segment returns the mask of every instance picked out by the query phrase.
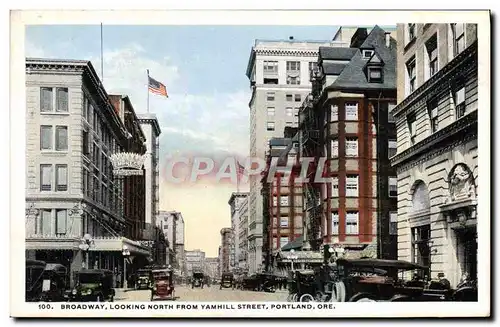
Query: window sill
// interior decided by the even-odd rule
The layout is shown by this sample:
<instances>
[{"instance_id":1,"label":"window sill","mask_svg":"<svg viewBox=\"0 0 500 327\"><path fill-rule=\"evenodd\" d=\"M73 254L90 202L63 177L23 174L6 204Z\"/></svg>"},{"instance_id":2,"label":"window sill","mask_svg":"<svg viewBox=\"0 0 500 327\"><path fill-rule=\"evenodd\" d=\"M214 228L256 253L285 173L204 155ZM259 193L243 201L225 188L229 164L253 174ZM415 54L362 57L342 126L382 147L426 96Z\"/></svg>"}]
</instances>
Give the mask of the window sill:
<instances>
[{"instance_id":1,"label":"window sill","mask_svg":"<svg viewBox=\"0 0 500 327\"><path fill-rule=\"evenodd\" d=\"M41 150L41 153L44 154L55 155L59 155L63 156L68 154L70 152L66 150L64 151L47 150Z\"/></svg>"},{"instance_id":2,"label":"window sill","mask_svg":"<svg viewBox=\"0 0 500 327\"><path fill-rule=\"evenodd\" d=\"M413 37L404 47L403 51L405 52L415 43L416 39L416 37Z\"/></svg>"},{"instance_id":3,"label":"window sill","mask_svg":"<svg viewBox=\"0 0 500 327\"><path fill-rule=\"evenodd\" d=\"M70 115L69 111L67 112L44 112L40 111L40 114L43 115L47 115L51 116L49 115L56 116L68 116Z\"/></svg>"}]
</instances>

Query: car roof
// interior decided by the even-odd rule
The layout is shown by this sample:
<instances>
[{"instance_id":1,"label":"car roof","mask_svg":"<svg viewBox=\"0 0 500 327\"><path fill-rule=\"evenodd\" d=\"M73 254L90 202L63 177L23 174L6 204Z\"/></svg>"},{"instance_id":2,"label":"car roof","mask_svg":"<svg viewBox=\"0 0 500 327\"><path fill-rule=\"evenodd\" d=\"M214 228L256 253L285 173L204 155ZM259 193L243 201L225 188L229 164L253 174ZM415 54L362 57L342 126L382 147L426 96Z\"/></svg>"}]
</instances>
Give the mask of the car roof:
<instances>
[{"instance_id":1,"label":"car roof","mask_svg":"<svg viewBox=\"0 0 500 327\"><path fill-rule=\"evenodd\" d=\"M402 260L373 259L343 259L341 258L336 261L337 265L341 265L357 267L371 267L392 268L405 270L420 269L428 269L427 267L417 264Z\"/></svg>"}]
</instances>

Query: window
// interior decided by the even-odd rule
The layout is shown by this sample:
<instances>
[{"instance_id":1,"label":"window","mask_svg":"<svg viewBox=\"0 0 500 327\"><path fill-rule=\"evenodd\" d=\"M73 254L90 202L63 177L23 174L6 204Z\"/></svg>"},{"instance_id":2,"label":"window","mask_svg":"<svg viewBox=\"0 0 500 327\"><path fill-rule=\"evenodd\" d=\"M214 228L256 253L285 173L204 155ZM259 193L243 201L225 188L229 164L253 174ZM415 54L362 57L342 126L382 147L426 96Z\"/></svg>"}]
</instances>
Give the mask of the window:
<instances>
[{"instance_id":1,"label":"window","mask_svg":"<svg viewBox=\"0 0 500 327\"><path fill-rule=\"evenodd\" d=\"M301 95L299 94L295 94L294 96L295 102L301 102Z\"/></svg>"},{"instance_id":2,"label":"window","mask_svg":"<svg viewBox=\"0 0 500 327\"><path fill-rule=\"evenodd\" d=\"M338 139L333 139L331 143L331 157L334 158L338 157Z\"/></svg>"},{"instance_id":3,"label":"window","mask_svg":"<svg viewBox=\"0 0 500 327\"><path fill-rule=\"evenodd\" d=\"M59 151L64 151L68 150L68 139L67 126L56 126L56 142L55 140L56 146L56 150Z\"/></svg>"},{"instance_id":4,"label":"window","mask_svg":"<svg viewBox=\"0 0 500 327\"><path fill-rule=\"evenodd\" d=\"M430 121L431 133L435 133L439 128L438 104L438 99L434 98L427 103L428 110Z\"/></svg>"},{"instance_id":5,"label":"window","mask_svg":"<svg viewBox=\"0 0 500 327\"><path fill-rule=\"evenodd\" d=\"M426 47L428 59L428 76L431 77L438 71L438 51L437 38L437 34L436 34L430 38L426 43Z\"/></svg>"},{"instance_id":6,"label":"window","mask_svg":"<svg viewBox=\"0 0 500 327\"><path fill-rule=\"evenodd\" d=\"M289 204L289 200L288 196L281 196L280 199L280 206L288 206Z\"/></svg>"},{"instance_id":7,"label":"window","mask_svg":"<svg viewBox=\"0 0 500 327\"><path fill-rule=\"evenodd\" d=\"M287 61L286 63L286 67L287 71L299 71L300 69L300 62L298 61Z\"/></svg>"},{"instance_id":8,"label":"window","mask_svg":"<svg viewBox=\"0 0 500 327\"><path fill-rule=\"evenodd\" d=\"M67 210L61 210L56 210L56 235L62 235L66 234L67 230Z\"/></svg>"},{"instance_id":9,"label":"window","mask_svg":"<svg viewBox=\"0 0 500 327\"><path fill-rule=\"evenodd\" d=\"M331 105L331 121L333 122L338 121L338 106L336 105Z\"/></svg>"},{"instance_id":10,"label":"window","mask_svg":"<svg viewBox=\"0 0 500 327\"><path fill-rule=\"evenodd\" d=\"M294 123L289 121L285 122L285 127L293 127Z\"/></svg>"},{"instance_id":11,"label":"window","mask_svg":"<svg viewBox=\"0 0 500 327\"><path fill-rule=\"evenodd\" d=\"M278 71L278 62L276 61L264 61L263 65L264 73L264 74L268 73L272 74L276 74Z\"/></svg>"},{"instance_id":12,"label":"window","mask_svg":"<svg viewBox=\"0 0 500 327\"><path fill-rule=\"evenodd\" d=\"M40 87L40 111L43 112L49 112L53 111L53 89L51 88L42 87L41 89Z\"/></svg>"},{"instance_id":13,"label":"window","mask_svg":"<svg viewBox=\"0 0 500 327\"><path fill-rule=\"evenodd\" d=\"M60 164L56 165L56 191L67 191L68 187L67 176L68 176L67 169L67 165L58 165Z\"/></svg>"},{"instance_id":14,"label":"window","mask_svg":"<svg viewBox=\"0 0 500 327\"><path fill-rule=\"evenodd\" d=\"M268 107L267 110L267 115L270 116L274 116L275 114L275 108L273 107Z\"/></svg>"},{"instance_id":15,"label":"window","mask_svg":"<svg viewBox=\"0 0 500 327\"><path fill-rule=\"evenodd\" d=\"M454 23L456 24L452 24L453 36L454 45L453 46L454 54L455 56L462 52L465 48L465 24L461 23Z\"/></svg>"},{"instance_id":16,"label":"window","mask_svg":"<svg viewBox=\"0 0 500 327\"><path fill-rule=\"evenodd\" d=\"M345 146L345 150L346 156L351 157L357 157L358 155L358 139L356 138L347 137L346 140Z\"/></svg>"},{"instance_id":17,"label":"window","mask_svg":"<svg viewBox=\"0 0 500 327\"><path fill-rule=\"evenodd\" d=\"M392 235L397 235L397 212L390 212L389 229L389 234Z\"/></svg>"},{"instance_id":18,"label":"window","mask_svg":"<svg viewBox=\"0 0 500 327\"><path fill-rule=\"evenodd\" d=\"M267 122L267 131L274 131L275 129L275 122Z\"/></svg>"},{"instance_id":19,"label":"window","mask_svg":"<svg viewBox=\"0 0 500 327\"><path fill-rule=\"evenodd\" d=\"M82 140L83 138L82 145L82 151L84 155L88 155L90 152L90 147L89 149L90 143L89 135L88 131L84 130L82 130Z\"/></svg>"},{"instance_id":20,"label":"window","mask_svg":"<svg viewBox=\"0 0 500 327\"><path fill-rule=\"evenodd\" d=\"M389 177L389 197L397 197L398 194L397 189L397 177Z\"/></svg>"},{"instance_id":21,"label":"window","mask_svg":"<svg viewBox=\"0 0 500 327\"><path fill-rule=\"evenodd\" d=\"M381 83L383 82L382 73L382 67L369 67L368 70L368 79L369 83Z\"/></svg>"},{"instance_id":22,"label":"window","mask_svg":"<svg viewBox=\"0 0 500 327\"><path fill-rule=\"evenodd\" d=\"M346 115L345 119L348 120L358 120L358 103L354 102L347 102L345 105L345 111Z\"/></svg>"},{"instance_id":23,"label":"window","mask_svg":"<svg viewBox=\"0 0 500 327\"><path fill-rule=\"evenodd\" d=\"M293 101L293 95L291 94L286 94L286 101Z\"/></svg>"},{"instance_id":24,"label":"window","mask_svg":"<svg viewBox=\"0 0 500 327\"><path fill-rule=\"evenodd\" d=\"M408 24L407 25L407 40L406 44L410 42L414 39L416 38L416 24L414 23L410 23Z\"/></svg>"},{"instance_id":25,"label":"window","mask_svg":"<svg viewBox=\"0 0 500 327\"><path fill-rule=\"evenodd\" d=\"M280 220L280 227L288 227L288 217L281 217Z\"/></svg>"},{"instance_id":26,"label":"window","mask_svg":"<svg viewBox=\"0 0 500 327\"><path fill-rule=\"evenodd\" d=\"M332 222L332 230L331 234L334 235L338 235L339 233L339 216L338 212L332 212L331 216Z\"/></svg>"},{"instance_id":27,"label":"window","mask_svg":"<svg viewBox=\"0 0 500 327\"><path fill-rule=\"evenodd\" d=\"M309 68L309 74L310 74L317 69L318 65L318 63L316 62L309 62L308 66Z\"/></svg>"},{"instance_id":28,"label":"window","mask_svg":"<svg viewBox=\"0 0 500 327\"><path fill-rule=\"evenodd\" d=\"M52 210L44 209L41 214L40 228L37 232L43 235L50 235L51 233L51 224L52 214Z\"/></svg>"},{"instance_id":29,"label":"window","mask_svg":"<svg viewBox=\"0 0 500 327\"><path fill-rule=\"evenodd\" d=\"M52 189L52 165L43 164L41 165L40 166L40 190L43 191L51 191Z\"/></svg>"},{"instance_id":30,"label":"window","mask_svg":"<svg viewBox=\"0 0 500 327\"><path fill-rule=\"evenodd\" d=\"M465 114L466 109L465 102L465 83L461 81L460 80L455 87L453 98L454 99L455 111L456 119L458 119L464 116Z\"/></svg>"},{"instance_id":31,"label":"window","mask_svg":"<svg viewBox=\"0 0 500 327\"><path fill-rule=\"evenodd\" d=\"M392 112L396 105L395 103L389 103L388 106L388 123L395 123L396 121Z\"/></svg>"},{"instance_id":32,"label":"window","mask_svg":"<svg viewBox=\"0 0 500 327\"><path fill-rule=\"evenodd\" d=\"M270 78L264 77L264 81L263 79L264 84L270 84L277 85L278 83L278 78Z\"/></svg>"},{"instance_id":33,"label":"window","mask_svg":"<svg viewBox=\"0 0 500 327\"><path fill-rule=\"evenodd\" d=\"M299 116L299 108L294 108L294 116L297 117Z\"/></svg>"},{"instance_id":34,"label":"window","mask_svg":"<svg viewBox=\"0 0 500 327\"><path fill-rule=\"evenodd\" d=\"M338 197L339 195L339 184L338 177L332 177L332 184L331 182L332 188L332 197Z\"/></svg>"},{"instance_id":35,"label":"window","mask_svg":"<svg viewBox=\"0 0 500 327\"><path fill-rule=\"evenodd\" d=\"M57 102L56 111L59 112L68 112L68 89L66 88L57 88Z\"/></svg>"},{"instance_id":36,"label":"window","mask_svg":"<svg viewBox=\"0 0 500 327\"><path fill-rule=\"evenodd\" d=\"M363 59L370 59L372 56L374 52L373 50L363 50Z\"/></svg>"},{"instance_id":37,"label":"window","mask_svg":"<svg viewBox=\"0 0 500 327\"><path fill-rule=\"evenodd\" d=\"M68 112L68 88L58 88L40 87L40 112L53 112L55 107L55 112ZM55 99L53 95L54 93L54 89L56 93Z\"/></svg>"},{"instance_id":38,"label":"window","mask_svg":"<svg viewBox=\"0 0 500 327\"><path fill-rule=\"evenodd\" d=\"M390 158L397 154L397 141L395 140L389 140L388 143L388 157Z\"/></svg>"},{"instance_id":39,"label":"window","mask_svg":"<svg viewBox=\"0 0 500 327\"><path fill-rule=\"evenodd\" d=\"M53 137L52 126L41 125L40 130L40 149L43 150L52 150L52 141Z\"/></svg>"},{"instance_id":40,"label":"window","mask_svg":"<svg viewBox=\"0 0 500 327\"><path fill-rule=\"evenodd\" d=\"M356 175L347 175L346 180L346 196L351 197L357 197L358 195L358 176Z\"/></svg>"},{"instance_id":41,"label":"window","mask_svg":"<svg viewBox=\"0 0 500 327\"><path fill-rule=\"evenodd\" d=\"M346 214L346 235L356 235L360 232L358 232L359 212L355 211L348 211Z\"/></svg>"},{"instance_id":42,"label":"window","mask_svg":"<svg viewBox=\"0 0 500 327\"><path fill-rule=\"evenodd\" d=\"M280 237L280 247L282 247L288 243L289 243L289 238L285 236L286 237Z\"/></svg>"},{"instance_id":43,"label":"window","mask_svg":"<svg viewBox=\"0 0 500 327\"><path fill-rule=\"evenodd\" d=\"M429 266L430 262L430 249L429 245L430 235L430 225L425 225L417 227L411 228L412 238L412 252L413 262L425 266Z\"/></svg>"},{"instance_id":44,"label":"window","mask_svg":"<svg viewBox=\"0 0 500 327\"><path fill-rule=\"evenodd\" d=\"M409 131L410 140L412 144L415 143L416 137L416 116L415 114L411 114L407 116L407 119Z\"/></svg>"},{"instance_id":45,"label":"window","mask_svg":"<svg viewBox=\"0 0 500 327\"><path fill-rule=\"evenodd\" d=\"M408 82L407 87L408 95L415 91L416 85L416 64L415 57L411 58L406 64L407 72L407 80Z\"/></svg>"},{"instance_id":46,"label":"window","mask_svg":"<svg viewBox=\"0 0 500 327\"><path fill-rule=\"evenodd\" d=\"M293 115L293 109L292 107L289 107L285 108L286 117L287 116L292 117Z\"/></svg>"},{"instance_id":47,"label":"window","mask_svg":"<svg viewBox=\"0 0 500 327\"><path fill-rule=\"evenodd\" d=\"M267 92L267 101L275 101L275 92Z\"/></svg>"},{"instance_id":48,"label":"window","mask_svg":"<svg viewBox=\"0 0 500 327\"><path fill-rule=\"evenodd\" d=\"M300 77L298 76L288 76L287 79L287 84L290 85L300 85Z\"/></svg>"}]
</instances>

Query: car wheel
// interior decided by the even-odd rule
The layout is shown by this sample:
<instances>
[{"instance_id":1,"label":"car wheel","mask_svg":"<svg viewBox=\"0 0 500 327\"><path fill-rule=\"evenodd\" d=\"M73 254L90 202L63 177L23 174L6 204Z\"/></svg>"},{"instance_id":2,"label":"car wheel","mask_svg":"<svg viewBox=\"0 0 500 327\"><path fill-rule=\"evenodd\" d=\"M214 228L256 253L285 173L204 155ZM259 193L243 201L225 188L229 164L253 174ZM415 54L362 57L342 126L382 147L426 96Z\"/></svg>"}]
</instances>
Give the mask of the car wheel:
<instances>
[{"instance_id":1,"label":"car wheel","mask_svg":"<svg viewBox=\"0 0 500 327\"><path fill-rule=\"evenodd\" d=\"M293 296L295 294L291 293L289 294L288 294L287 298L287 302L292 302Z\"/></svg>"},{"instance_id":2,"label":"car wheel","mask_svg":"<svg viewBox=\"0 0 500 327\"><path fill-rule=\"evenodd\" d=\"M362 293L357 293L351 297L347 302L377 302L376 300L376 296L372 294Z\"/></svg>"},{"instance_id":3,"label":"car wheel","mask_svg":"<svg viewBox=\"0 0 500 327\"><path fill-rule=\"evenodd\" d=\"M298 294L296 293L294 293L292 297L292 302L297 302L298 298Z\"/></svg>"},{"instance_id":4,"label":"car wheel","mask_svg":"<svg viewBox=\"0 0 500 327\"><path fill-rule=\"evenodd\" d=\"M299 302L314 302L314 297L310 294L304 294L300 297Z\"/></svg>"}]
</instances>

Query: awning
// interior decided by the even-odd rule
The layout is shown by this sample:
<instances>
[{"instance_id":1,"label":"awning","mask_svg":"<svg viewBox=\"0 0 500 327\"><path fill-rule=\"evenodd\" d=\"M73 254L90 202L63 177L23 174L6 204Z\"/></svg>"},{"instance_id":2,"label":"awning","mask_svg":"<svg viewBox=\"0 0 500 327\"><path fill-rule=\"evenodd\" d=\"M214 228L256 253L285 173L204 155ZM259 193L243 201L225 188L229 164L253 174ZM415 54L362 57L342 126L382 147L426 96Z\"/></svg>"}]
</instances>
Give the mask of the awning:
<instances>
[{"instance_id":1,"label":"awning","mask_svg":"<svg viewBox=\"0 0 500 327\"><path fill-rule=\"evenodd\" d=\"M293 260L293 263L323 263L323 256L320 252L308 251L297 251L293 253L289 252L278 252L277 257L277 261L283 263L291 263Z\"/></svg>"},{"instance_id":2,"label":"awning","mask_svg":"<svg viewBox=\"0 0 500 327\"><path fill-rule=\"evenodd\" d=\"M301 236L299 237L293 241L286 244L281 248L281 251L289 251L292 249L301 249L303 246L303 236Z\"/></svg>"}]
</instances>

